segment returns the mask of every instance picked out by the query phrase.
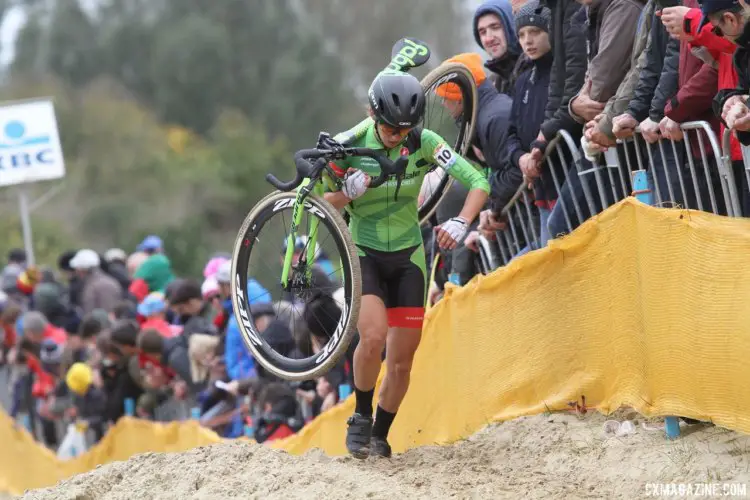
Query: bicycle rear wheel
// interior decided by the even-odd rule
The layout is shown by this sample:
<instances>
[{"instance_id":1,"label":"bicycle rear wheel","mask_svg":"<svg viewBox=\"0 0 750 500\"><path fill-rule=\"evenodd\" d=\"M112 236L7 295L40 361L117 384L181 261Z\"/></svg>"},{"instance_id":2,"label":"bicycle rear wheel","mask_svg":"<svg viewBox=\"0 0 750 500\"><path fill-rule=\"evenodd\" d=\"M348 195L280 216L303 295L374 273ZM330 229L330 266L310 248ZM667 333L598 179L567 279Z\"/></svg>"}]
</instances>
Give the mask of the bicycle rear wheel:
<instances>
[{"instance_id":1,"label":"bicycle rear wheel","mask_svg":"<svg viewBox=\"0 0 750 500\"><path fill-rule=\"evenodd\" d=\"M460 155L465 156L471 146L474 134L477 110L477 89L470 71L467 67L459 63L444 63L426 75L421 82L427 99L424 126L445 138ZM451 184L453 179L434 164L425 178L422 188L424 198L419 207L420 224L425 224L442 201ZM434 91L440 86L449 82L455 84L461 92L463 108L458 117L454 118L445 106L441 97Z\"/></svg>"},{"instance_id":2,"label":"bicycle rear wheel","mask_svg":"<svg viewBox=\"0 0 750 500\"><path fill-rule=\"evenodd\" d=\"M312 195L305 200L301 222L296 231L300 247L295 246L294 265L288 277L288 287L281 284L283 256L279 250L287 248L285 243L290 236L297 193L276 191L263 199L252 209L241 226L233 249L231 295L238 326L244 342L263 371L287 381L301 381L313 379L330 371L345 353L356 331L361 295L361 276L357 250L340 213L322 198ZM313 238L318 242L311 248Z\"/></svg>"}]
</instances>

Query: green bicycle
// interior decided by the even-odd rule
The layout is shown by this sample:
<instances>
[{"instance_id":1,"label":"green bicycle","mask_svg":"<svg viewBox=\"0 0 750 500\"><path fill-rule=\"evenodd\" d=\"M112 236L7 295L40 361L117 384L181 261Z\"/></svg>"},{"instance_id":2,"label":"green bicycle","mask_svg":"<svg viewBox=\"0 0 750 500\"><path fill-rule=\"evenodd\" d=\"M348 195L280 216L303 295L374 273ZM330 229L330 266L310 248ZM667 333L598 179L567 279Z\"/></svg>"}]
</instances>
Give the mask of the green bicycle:
<instances>
[{"instance_id":1,"label":"green bicycle","mask_svg":"<svg viewBox=\"0 0 750 500\"><path fill-rule=\"evenodd\" d=\"M369 157L380 166L380 176L372 179L369 188L374 188L396 177L400 183L408 162L406 153L393 162L380 150L346 147L346 141L337 141L321 131L315 148L299 150L294 157L296 176L291 182L282 182L269 172L265 179L277 189L257 203L246 217L238 233L232 253L232 303L245 344L261 367L276 377L290 381L311 380L330 371L346 352L356 332L361 296L361 274L357 249L350 234L347 222L340 212L324 199L326 185L341 187L340 172L335 172L333 162L351 157ZM455 132L450 140L458 154L465 154L473 137L476 114L477 91L469 70L461 64L444 64L427 74L421 82L429 103L440 103L434 94L435 87L449 82L458 86L464 98L464 111L459 119L441 114L429 129L448 126ZM404 71L423 65L431 55L424 42L411 38L403 38L394 46L389 68ZM424 198L419 206L419 219L423 223L432 215L443 199L453 178L448 175L425 177L424 182L435 182L434 186L423 186ZM305 305L323 294L335 300L336 310L328 310L319 322L327 325L324 339L311 333L303 317ZM263 302L274 301L273 320L258 312L260 296ZM252 284L253 279L275 284L274 290L259 289ZM270 256L278 253L278 242L283 242L282 252L277 261ZM427 165L429 171L435 170L437 165Z\"/></svg>"}]
</instances>

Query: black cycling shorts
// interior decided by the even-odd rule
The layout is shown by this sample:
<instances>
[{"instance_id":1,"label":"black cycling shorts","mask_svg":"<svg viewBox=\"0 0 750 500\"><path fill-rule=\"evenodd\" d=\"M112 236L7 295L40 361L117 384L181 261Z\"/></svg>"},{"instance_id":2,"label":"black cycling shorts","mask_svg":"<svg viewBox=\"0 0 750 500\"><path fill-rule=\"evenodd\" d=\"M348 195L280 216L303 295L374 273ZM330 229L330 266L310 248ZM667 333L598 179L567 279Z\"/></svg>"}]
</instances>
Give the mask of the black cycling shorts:
<instances>
[{"instance_id":1,"label":"black cycling shorts","mask_svg":"<svg viewBox=\"0 0 750 500\"><path fill-rule=\"evenodd\" d=\"M426 296L426 266L424 248L422 244L402 250L387 252L358 246L362 279L362 295L375 295L382 299L388 311L388 322L390 327L421 328L424 315Z\"/></svg>"}]
</instances>

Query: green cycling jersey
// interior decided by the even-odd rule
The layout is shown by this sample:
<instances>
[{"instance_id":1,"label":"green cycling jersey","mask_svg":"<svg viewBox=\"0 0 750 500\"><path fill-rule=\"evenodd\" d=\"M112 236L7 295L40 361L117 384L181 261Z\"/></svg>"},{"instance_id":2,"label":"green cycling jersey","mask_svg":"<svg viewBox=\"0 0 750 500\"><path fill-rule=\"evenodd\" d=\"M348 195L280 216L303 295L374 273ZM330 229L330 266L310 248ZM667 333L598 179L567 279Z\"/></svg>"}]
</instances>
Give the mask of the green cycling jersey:
<instances>
[{"instance_id":1,"label":"green cycling jersey","mask_svg":"<svg viewBox=\"0 0 750 500\"><path fill-rule=\"evenodd\" d=\"M408 164L397 192L397 178L392 178L377 188L369 189L345 208L350 215L350 231L356 245L382 251L393 252L423 244L418 213L418 198L424 177L433 165L437 165L463 184L468 189L480 189L489 194L489 185L484 175L453 150L444 139L431 130L421 129L421 146L410 154ZM407 148L402 144L387 151L377 137L374 120L368 118L347 131L336 135L334 139L349 147L360 147L383 150L391 160L396 160ZM341 172L351 168L362 171L374 178L380 174L380 167L375 160L365 157L351 157L335 163ZM333 183L327 182L328 190L334 188Z\"/></svg>"}]
</instances>

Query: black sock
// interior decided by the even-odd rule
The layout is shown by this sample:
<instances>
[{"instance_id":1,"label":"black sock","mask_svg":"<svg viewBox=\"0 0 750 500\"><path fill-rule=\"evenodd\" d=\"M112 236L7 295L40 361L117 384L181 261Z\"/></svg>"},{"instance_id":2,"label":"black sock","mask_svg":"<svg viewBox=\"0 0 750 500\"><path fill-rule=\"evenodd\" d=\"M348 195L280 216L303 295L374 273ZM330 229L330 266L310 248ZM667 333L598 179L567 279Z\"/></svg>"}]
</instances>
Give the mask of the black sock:
<instances>
[{"instance_id":1,"label":"black sock","mask_svg":"<svg viewBox=\"0 0 750 500\"><path fill-rule=\"evenodd\" d=\"M367 417L372 417L373 412L372 405L373 398L374 394L374 389L367 391L362 391L356 388L355 385L356 407L355 412Z\"/></svg>"},{"instance_id":2,"label":"black sock","mask_svg":"<svg viewBox=\"0 0 750 500\"><path fill-rule=\"evenodd\" d=\"M385 440L386 439L393 421L397 413L391 413L386 411L378 405L375 420L373 427L372 434L373 437L378 437Z\"/></svg>"}]
</instances>

